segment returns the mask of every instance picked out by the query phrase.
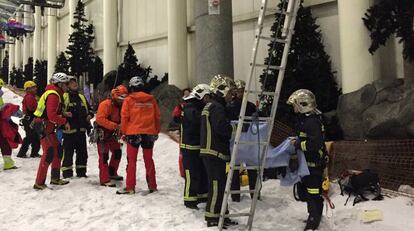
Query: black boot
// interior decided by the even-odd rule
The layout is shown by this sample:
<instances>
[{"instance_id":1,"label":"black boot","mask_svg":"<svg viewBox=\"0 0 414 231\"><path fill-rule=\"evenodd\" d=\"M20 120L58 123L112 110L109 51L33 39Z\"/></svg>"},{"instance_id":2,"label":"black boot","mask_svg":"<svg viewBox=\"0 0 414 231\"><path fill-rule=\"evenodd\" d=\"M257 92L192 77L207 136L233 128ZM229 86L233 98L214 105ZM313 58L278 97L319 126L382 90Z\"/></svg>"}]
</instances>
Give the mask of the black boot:
<instances>
[{"instance_id":1,"label":"black boot","mask_svg":"<svg viewBox=\"0 0 414 231\"><path fill-rule=\"evenodd\" d=\"M305 231L310 230L314 230L318 229L320 222L320 218L316 218L311 216L309 216L307 222L306 221L306 226L304 230Z\"/></svg>"}]
</instances>

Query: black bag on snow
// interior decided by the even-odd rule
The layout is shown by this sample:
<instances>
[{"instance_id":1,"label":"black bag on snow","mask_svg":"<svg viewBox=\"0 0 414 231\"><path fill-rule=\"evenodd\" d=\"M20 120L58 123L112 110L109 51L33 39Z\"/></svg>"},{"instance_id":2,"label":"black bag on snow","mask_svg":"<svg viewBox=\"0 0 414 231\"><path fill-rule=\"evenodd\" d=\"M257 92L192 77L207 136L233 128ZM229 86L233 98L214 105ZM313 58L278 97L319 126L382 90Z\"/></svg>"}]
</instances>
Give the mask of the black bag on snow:
<instances>
[{"instance_id":1,"label":"black bag on snow","mask_svg":"<svg viewBox=\"0 0 414 231\"><path fill-rule=\"evenodd\" d=\"M381 192L381 188L379 182L379 178L377 174L372 172L368 169L363 171L360 173L349 173L341 176L338 182L340 186L342 197L344 193L348 193L348 197L344 205L346 205L350 197L354 194L355 198L353 204L354 205L362 201L373 200L382 200L383 198Z\"/></svg>"}]
</instances>

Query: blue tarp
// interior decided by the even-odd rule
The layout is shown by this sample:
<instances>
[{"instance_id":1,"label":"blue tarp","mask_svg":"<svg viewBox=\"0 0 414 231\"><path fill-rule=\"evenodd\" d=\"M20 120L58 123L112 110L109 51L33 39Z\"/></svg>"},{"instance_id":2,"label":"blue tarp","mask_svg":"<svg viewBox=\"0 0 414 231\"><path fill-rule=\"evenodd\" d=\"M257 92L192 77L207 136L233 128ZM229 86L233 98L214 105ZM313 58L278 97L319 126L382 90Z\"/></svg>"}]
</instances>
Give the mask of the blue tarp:
<instances>
[{"instance_id":1,"label":"blue tarp","mask_svg":"<svg viewBox=\"0 0 414 231\"><path fill-rule=\"evenodd\" d=\"M276 148L269 146L265 168L287 167L289 162L290 156L296 152L295 147L290 144L290 137ZM255 144L250 145L244 144L240 144L236 161L237 166L243 163L249 166L259 166L259 145ZM309 175L309 172L304 154L301 150L297 151L299 163L299 167L298 171L291 173L287 168L287 173L285 177L281 179L281 186L290 186L299 181L301 177ZM250 124L248 131L241 134L240 141L257 141L263 142L267 141L268 129L268 123L259 123L259 130L256 124ZM234 137L231 141L231 152L234 141ZM260 153L263 149L263 146L260 147ZM237 124L237 121L231 122Z\"/></svg>"}]
</instances>

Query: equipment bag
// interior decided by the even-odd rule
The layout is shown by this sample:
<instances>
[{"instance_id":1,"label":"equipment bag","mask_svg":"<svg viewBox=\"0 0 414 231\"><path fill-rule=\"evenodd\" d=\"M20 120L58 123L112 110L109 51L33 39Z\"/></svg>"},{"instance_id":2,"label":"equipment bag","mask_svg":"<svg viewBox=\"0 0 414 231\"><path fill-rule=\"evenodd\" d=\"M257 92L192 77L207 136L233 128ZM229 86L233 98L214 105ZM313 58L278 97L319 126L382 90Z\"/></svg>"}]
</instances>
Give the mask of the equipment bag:
<instances>
[{"instance_id":1,"label":"equipment bag","mask_svg":"<svg viewBox=\"0 0 414 231\"><path fill-rule=\"evenodd\" d=\"M344 195L344 192L349 194L345 204L346 205L349 199L352 195L356 197L354 200L353 205L362 201L375 200L383 200L383 197L381 193L381 188L379 182L379 178L377 174L372 172L368 169L359 173L351 172L346 173L341 176L338 182L340 186L341 191L341 195Z\"/></svg>"}]
</instances>

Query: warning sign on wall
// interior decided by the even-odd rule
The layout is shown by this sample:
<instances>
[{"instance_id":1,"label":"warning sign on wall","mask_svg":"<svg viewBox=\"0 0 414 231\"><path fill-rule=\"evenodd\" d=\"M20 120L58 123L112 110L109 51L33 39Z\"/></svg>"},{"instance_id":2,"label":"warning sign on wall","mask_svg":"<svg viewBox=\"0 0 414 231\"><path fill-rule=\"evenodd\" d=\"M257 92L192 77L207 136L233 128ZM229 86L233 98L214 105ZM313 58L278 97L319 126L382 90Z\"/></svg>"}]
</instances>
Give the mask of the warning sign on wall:
<instances>
[{"instance_id":1,"label":"warning sign on wall","mask_svg":"<svg viewBox=\"0 0 414 231\"><path fill-rule=\"evenodd\" d=\"M219 15L220 13L220 1L222 0L208 0L209 7L208 8L208 14L211 15Z\"/></svg>"}]
</instances>

